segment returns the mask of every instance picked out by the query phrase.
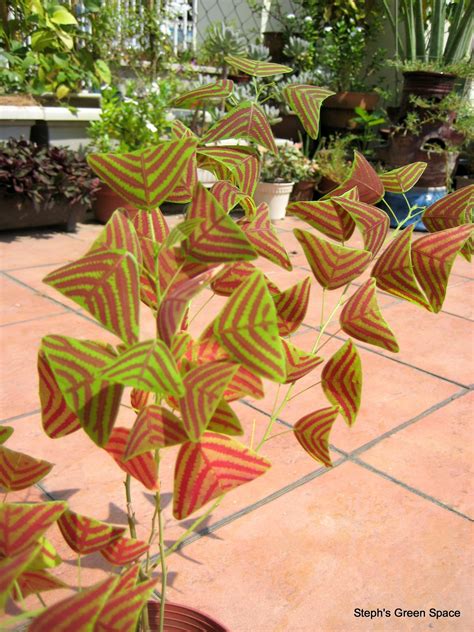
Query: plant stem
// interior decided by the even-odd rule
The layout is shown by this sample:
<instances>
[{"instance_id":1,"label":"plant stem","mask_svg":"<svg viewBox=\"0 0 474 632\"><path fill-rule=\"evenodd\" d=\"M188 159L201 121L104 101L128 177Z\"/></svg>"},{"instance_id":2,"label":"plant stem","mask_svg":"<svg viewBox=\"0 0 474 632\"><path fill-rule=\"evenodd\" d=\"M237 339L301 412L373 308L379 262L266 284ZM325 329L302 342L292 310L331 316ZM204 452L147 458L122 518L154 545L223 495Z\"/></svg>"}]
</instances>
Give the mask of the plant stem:
<instances>
[{"instance_id":1,"label":"plant stem","mask_svg":"<svg viewBox=\"0 0 474 632\"><path fill-rule=\"evenodd\" d=\"M212 293L210 298L207 299L204 303L196 312L189 321L188 325L189 324L190 325L197 316L209 303L214 297L215 295L216 294Z\"/></svg>"},{"instance_id":2,"label":"plant stem","mask_svg":"<svg viewBox=\"0 0 474 632\"><path fill-rule=\"evenodd\" d=\"M160 509L161 505L160 492L155 492L155 507L154 512L152 517L150 533L148 541L148 545L151 546L155 537L156 533L156 523ZM145 572L147 576L149 576L150 550L148 548L146 559Z\"/></svg>"},{"instance_id":3,"label":"plant stem","mask_svg":"<svg viewBox=\"0 0 474 632\"><path fill-rule=\"evenodd\" d=\"M273 435L272 435L266 439L265 443L275 438L288 433L293 432L293 428L290 428L286 430Z\"/></svg>"},{"instance_id":4,"label":"plant stem","mask_svg":"<svg viewBox=\"0 0 474 632\"><path fill-rule=\"evenodd\" d=\"M388 203L385 199L385 197L382 197L382 200L385 205L389 211L396 223L397 222L398 224L398 220L394 212Z\"/></svg>"},{"instance_id":5,"label":"plant stem","mask_svg":"<svg viewBox=\"0 0 474 632\"><path fill-rule=\"evenodd\" d=\"M321 382L322 381L318 381L300 391L291 397L290 397L288 401L290 401L294 399L303 393L312 388L315 386L319 385Z\"/></svg>"},{"instance_id":6,"label":"plant stem","mask_svg":"<svg viewBox=\"0 0 474 632\"><path fill-rule=\"evenodd\" d=\"M136 530L135 516L132 504L131 489L131 477L128 473L124 482L126 495L127 516L130 534L132 538L136 539L137 535Z\"/></svg>"},{"instance_id":7,"label":"plant stem","mask_svg":"<svg viewBox=\"0 0 474 632\"><path fill-rule=\"evenodd\" d=\"M43 607L45 607L46 609L47 605L45 601L44 601L40 593L38 592L35 593Z\"/></svg>"},{"instance_id":8,"label":"plant stem","mask_svg":"<svg viewBox=\"0 0 474 632\"><path fill-rule=\"evenodd\" d=\"M18 581L14 581L14 586L17 592L20 603L23 610L26 611L27 609L24 599L24 597L19 584Z\"/></svg>"},{"instance_id":9,"label":"plant stem","mask_svg":"<svg viewBox=\"0 0 474 632\"><path fill-rule=\"evenodd\" d=\"M161 595L160 614L159 631L164 632L165 603L166 599L167 572L166 555L164 539L164 528L162 514L161 497L158 491L155 496L155 510L157 514L159 535L159 548L161 567ZM156 450L155 455L157 466L157 476L159 479L160 458L160 454L159 450Z\"/></svg>"},{"instance_id":10,"label":"plant stem","mask_svg":"<svg viewBox=\"0 0 474 632\"><path fill-rule=\"evenodd\" d=\"M78 554L77 559L77 572L78 590L80 591L82 590L81 583L81 556L82 555Z\"/></svg>"}]
</instances>

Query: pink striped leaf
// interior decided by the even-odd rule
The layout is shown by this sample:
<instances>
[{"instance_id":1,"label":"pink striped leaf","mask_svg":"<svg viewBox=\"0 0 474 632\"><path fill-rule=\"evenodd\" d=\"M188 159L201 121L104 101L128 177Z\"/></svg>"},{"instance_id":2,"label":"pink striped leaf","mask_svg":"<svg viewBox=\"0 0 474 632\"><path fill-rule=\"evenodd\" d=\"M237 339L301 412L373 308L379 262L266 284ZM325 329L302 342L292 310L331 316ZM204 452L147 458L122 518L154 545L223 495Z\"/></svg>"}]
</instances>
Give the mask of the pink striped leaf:
<instances>
[{"instance_id":1,"label":"pink striped leaf","mask_svg":"<svg viewBox=\"0 0 474 632\"><path fill-rule=\"evenodd\" d=\"M379 175L381 181L384 187L385 191L389 192L402 194L407 192L414 187L424 172L428 164L424 162L414 162L384 173Z\"/></svg>"},{"instance_id":2,"label":"pink striped leaf","mask_svg":"<svg viewBox=\"0 0 474 632\"><path fill-rule=\"evenodd\" d=\"M182 421L166 408L156 405L150 405L141 410L130 432L124 456L127 461L132 458L146 452L183 443L188 440Z\"/></svg>"},{"instance_id":3,"label":"pink striped leaf","mask_svg":"<svg viewBox=\"0 0 474 632\"><path fill-rule=\"evenodd\" d=\"M131 392L130 397L130 403L133 409L139 412L146 406L150 395L150 393L146 391L134 388Z\"/></svg>"},{"instance_id":4,"label":"pink striped leaf","mask_svg":"<svg viewBox=\"0 0 474 632\"><path fill-rule=\"evenodd\" d=\"M150 597L158 578L152 578L132 586L127 586L123 588L118 584L106 602L94 626L94 632L132 632L138 629L138 621L143 608Z\"/></svg>"},{"instance_id":5,"label":"pink striped leaf","mask_svg":"<svg viewBox=\"0 0 474 632\"><path fill-rule=\"evenodd\" d=\"M220 343L236 360L247 368L261 376L279 382L285 382L285 356L278 329L278 323L276 309L270 293L267 288L263 274L259 271L255 271L248 279L239 286L229 299L223 309L214 321L214 333Z\"/></svg>"},{"instance_id":6,"label":"pink striped leaf","mask_svg":"<svg viewBox=\"0 0 474 632\"><path fill-rule=\"evenodd\" d=\"M232 438L228 436L212 432L205 432L198 443L190 442L183 444L180 449L176 462L173 501L173 513L176 519L181 520L198 510L210 501L235 488L251 481L265 473L271 465L269 461L254 452Z\"/></svg>"},{"instance_id":7,"label":"pink striped leaf","mask_svg":"<svg viewBox=\"0 0 474 632\"><path fill-rule=\"evenodd\" d=\"M249 262L239 262L227 265L224 269L212 278L211 286L212 290L217 294L221 296L229 296L245 281L254 273L256 269L255 265ZM280 293L279 289L268 277L264 275L264 279L267 287L271 294L276 295Z\"/></svg>"},{"instance_id":8,"label":"pink striped leaf","mask_svg":"<svg viewBox=\"0 0 474 632\"><path fill-rule=\"evenodd\" d=\"M146 211L138 209L136 213L130 218L135 228L136 232L139 237L146 238L161 245L164 242L170 231L165 218L158 207L150 211Z\"/></svg>"},{"instance_id":9,"label":"pink striped leaf","mask_svg":"<svg viewBox=\"0 0 474 632\"><path fill-rule=\"evenodd\" d=\"M99 551L112 542L123 535L125 528L112 526L104 522L74 512L68 509L62 515L58 521L59 528L68 546L77 554L83 555Z\"/></svg>"},{"instance_id":10,"label":"pink striped leaf","mask_svg":"<svg viewBox=\"0 0 474 632\"><path fill-rule=\"evenodd\" d=\"M254 219L250 221L246 220L239 223L246 236L259 255L281 267L287 270L292 270L292 265L285 248L278 237L276 232L271 223L267 204L263 203L258 206Z\"/></svg>"},{"instance_id":11,"label":"pink striped leaf","mask_svg":"<svg viewBox=\"0 0 474 632\"><path fill-rule=\"evenodd\" d=\"M224 393L224 397L227 402L238 400L245 396L249 396L253 399L261 399L264 395L263 385L261 379L251 371L244 367L240 366Z\"/></svg>"},{"instance_id":12,"label":"pink striped leaf","mask_svg":"<svg viewBox=\"0 0 474 632\"><path fill-rule=\"evenodd\" d=\"M166 201L179 204L184 204L189 203L192 199L195 187L198 181L197 162L197 157L195 152L194 152L185 169L176 187L167 197Z\"/></svg>"},{"instance_id":13,"label":"pink striped leaf","mask_svg":"<svg viewBox=\"0 0 474 632\"><path fill-rule=\"evenodd\" d=\"M290 342L287 340L282 340L286 358L286 383L290 383L295 382L309 373L317 366L323 362L322 358L312 353L308 353L296 347Z\"/></svg>"},{"instance_id":14,"label":"pink striped leaf","mask_svg":"<svg viewBox=\"0 0 474 632\"><path fill-rule=\"evenodd\" d=\"M260 177L260 162L256 156L252 155L248 155L241 160L240 163L231 169L232 173L232 181L242 193L249 196L253 196Z\"/></svg>"},{"instance_id":15,"label":"pink striped leaf","mask_svg":"<svg viewBox=\"0 0 474 632\"><path fill-rule=\"evenodd\" d=\"M184 331L177 331L173 336L171 343L170 349L174 359L177 364L192 346L194 342L192 336L188 332Z\"/></svg>"},{"instance_id":16,"label":"pink striped leaf","mask_svg":"<svg viewBox=\"0 0 474 632\"><path fill-rule=\"evenodd\" d=\"M273 297L277 313L279 332L281 336L287 336L295 332L301 326L307 311L311 286L311 281L310 276L306 278L282 292Z\"/></svg>"},{"instance_id":17,"label":"pink striped leaf","mask_svg":"<svg viewBox=\"0 0 474 632\"><path fill-rule=\"evenodd\" d=\"M415 275L431 306L432 310L436 313L440 311L445 298L449 276L456 256L473 234L474 224L466 224L421 237L412 243L411 252Z\"/></svg>"},{"instance_id":18,"label":"pink striped leaf","mask_svg":"<svg viewBox=\"0 0 474 632\"><path fill-rule=\"evenodd\" d=\"M354 159L349 176L340 186L330 192L326 197L339 197L354 187L357 187L360 201L369 204L374 204L382 198L384 193L384 186L379 176L374 169L361 153L354 151Z\"/></svg>"},{"instance_id":19,"label":"pink striped leaf","mask_svg":"<svg viewBox=\"0 0 474 632\"><path fill-rule=\"evenodd\" d=\"M342 207L351 217L360 231L362 235L364 243L364 249L370 251L374 257L383 245L387 236L389 227L389 218L386 212L379 209L372 205L362 202L348 199L344 197L332 197L332 200Z\"/></svg>"},{"instance_id":20,"label":"pink striped leaf","mask_svg":"<svg viewBox=\"0 0 474 632\"><path fill-rule=\"evenodd\" d=\"M67 584L57 577L45 570L26 570L19 576L12 592L12 596L15 601L21 601L30 595L61 588L68 588Z\"/></svg>"},{"instance_id":21,"label":"pink striped leaf","mask_svg":"<svg viewBox=\"0 0 474 632\"><path fill-rule=\"evenodd\" d=\"M335 93L329 90L309 85L296 84L287 86L283 90L283 97L292 110L296 113L302 124L306 132L311 138L316 139L319 133L320 109L322 104L325 99Z\"/></svg>"},{"instance_id":22,"label":"pink striped leaf","mask_svg":"<svg viewBox=\"0 0 474 632\"><path fill-rule=\"evenodd\" d=\"M412 262L411 249L411 242L414 226L412 225L403 230L390 244L377 261L370 275L376 279L377 285L380 289L393 295L409 301L431 311L431 307L420 289L415 276Z\"/></svg>"},{"instance_id":23,"label":"pink striped leaf","mask_svg":"<svg viewBox=\"0 0 474 632\"><path fill-rule=\"evenodd\" d=\"M221 400L210 420L207 429L210 431L222 434L234 436L244 435L244 431L236 414L225 400Z\"/></svg>"},{"instance_id":24,"label":"pink striped leaf","mask_svg":"<svg viewBox=\"0 0 474 632\"><path fill-rule=\"evenodd\" d=\"M329 447L329 436L336 418L339 413L338 406L321 409L308 414L301 418L293 427L294 433L296 438L305 451L314 459L320 462L326 467L332 467L332 462Z\"/></svg>"},{"instance_id":25,"label":"pink striped leaf","mask_svg":"<svg viewBox=\"0 0 474 632\"><path fill-rule=\"evenodd\" d=\"M202 139L202 143L212 143L226 138L243 139L250 141L254 141L259 145L264 147L273 153L277 154L277 148L275 142L269 123L261 106L254 102L249 101L245 101L234 108L217 121L207 132Z\"/></svg>"},{"instance_id":26,"label":"pink striped leaf","mask_svg":"<svg viewBox=\"0 0 474 632\"><path fill-rule=\"evenodd\" d=\"M0 445L6 442L11 435L13 434L14 430L13 428L8 426L0 425Z\"/></svg>"},{"instance_id":27,"label":"pink striped leaf","mask_svg":"<svg viewBox=\"0 0 474 632\"><path fill-rule=\"evenodd\" d=\"M129 252L99 251L88 255L62 267L46 276L43 281L57 290L62 294L75 302L87 311L107 329L122 339L125 343L130 344L138 340L139 328L138 322L139 314L139 273L138 262Z\"/></svg>"},{"instance_id":28,"label":"pink striped leaf","mask_svg":"<svg viewBox=\"0 0 474 632\"><path fill-rule=\"evenodd\" d=\"M157 393L169 393L179 396L183 391L182 380L172 355L167 346L161 341L156 339L140 342L127 348L126 351L113 360L102 372L103 378L111 382Z\"/></svg>"},{"instance_id":29,"label":"pink striped leaf","mask_svg":"<svg viewBox=\"0 0 474 632\"><path fill-rule=\"evenodd\" d=\"M192 109L208 101L220 101L226 98L232 94L234 84L232 80L226 79L222 79L215 82L211 83L205 85L187 92L183 94L174 100L173 105L176 107L180 107Z\"/></svg>"},{"instance_id":30,"label":"pink striped leaf","mask_svg":"<svg viewBox=\"0 0 474 632\"><path fill-rule=\"evenodd\" d=\"M0 559L0 608L4 609L5 606L11 592L18 578L27 567L31 560L36 554L36 547L33 546L16 555L13 557L7 557L4 559Z\"/></svg>"},{"instance_id":31,"label":"pink striped leaf","mask_svg":"<svg viewBox=\"0 0 474 632\"><path fill-rule=\"evenodd\" d=\"M234 68L240 70L246 74L257 77L266 77L281 74L293 72L293 68L279 64L265 61L251 59L239 56L231 55L225 56L225 62Z\"/></svg>"},{"instance_id":32,"label":"pink striped leaf","mask_svg":"<svg viewBox=\"0 0 474 632\"><path fill-rule=\"evenodd\" d=\"M195 134L181 121L178 118L172 121L170 126L171 130L171 137L175 139L192 138L197 138Z\"/></svg>"},{"instance_id":33,"label":"pink striped leaf","mask_svg":"<svg viewBox=\"0 0 474 632\"><path fill-rule=\"evenodd\" d=\"M34 559L38 552L37 543L51 525L58 520L68 506L64 501L39 503L0 503L0 556L11 557L19 555L34 545L35 549L35 555L28 559L28 563Z\"/></svg>"},{"instance_id":34,"label":"pink striped leaf","mask_svg":"<svg viewBox=\"0 0 474 632\"><path fill-rule=\"evenodd\" d=\"M246 216L251 218L254 217L256 210L256 206L252 197L241 192L237 187L226 180L218 180L211 188L211 192L227 214L230 211L238 205L242 207L246 213Z\"/></svg>"},{"instance_id":35,"label":"pink striped leaf","mask_svg":"<svg viewBox=\"0 0 474 632\"><path fill-rule=\"evenodd\" d=\"M163 245L163 247L170 249L182 242L186 240L196 229L203 220L200 218L196 218L182 221L173 227L166 239Z\"/></svg>"},{"instance_id":36,"label":"pink striped leaf","mask_svg":"<svg viewBox=\"0 0 474 632\"><path fill-rule=\"evenodd\" d=\"M294 234L302 246L307 260L316 279L322 287L331 290L344 286L359 276L368 266L372 258L371 254L365 250L350 248L318 238L307 231L295 229Z\"/></svg>"},{"instance_id":37,"label":"pink striped leaf","mask_svg":"<svg viewBox=\"0 0 474 632\"><path fill-rule=\"evenodd\" d=\"M4 446L0 446L0 485L6 492L16 491L28 488L46 476L51 471L53 464L46 461L34 458L26 454L8 449Z\"/></svg>"},{"instance_id":38,"label":"pink striped leaf","mask_svg":"<svg viewBox=\"0 0 474 632\"><path fill-rule=\"evenodd\" d=\"M133 222L128 218L124 212L116 210L98 237L94 242L88 252L90 254L108 250L129 252L141 264L142 256L140 244Z\"/></svg>"},{"instance_id":39,"label":"pink striped leaf","mask_svg":"<svg viewBox=\"0 0 474 632\"><path fill-rule=\"evenodd\" d=\"M305 201L291 202L287 207L287 213L298 217L328 237L342 242L348 240L351 236L355 228L355 224L350 215L331 199L314 201Z\"/></svg>"},{"instance_id":40,"label":"pink striped leaf","mask_svg":"<svg viewBox=\"0 0 474 632\"><path fill-rule=\"evenodd\" d=\"M200 168L210 171L213 174L220 180L234 181L235 176L234 171L245 158L252 154L253 150L245 146L239 145L235 146L223 145L215 146L202 146L197 149L197 163Z\"/></svg>"},{"instance_id":41,"label":"pink striped leaf","mask_svg":"<svg viewBox=\"0 0 474 632\"><path fill-rule=\"evenodd\" d=\"M30 632L70 632L90 632L95 629L95 624L102 610L112 594L118 579L114 576L90 587L86 588L70 597L62 600L50 606L31 622L29 629Z\"/></svg>"},{"instance_id":42,"label":"pink striped leaf","mask_svg":"<svg viewBox=\"0 0 474 632\"><path fill-rule=\"evenodd\" d=\"M164 141L158 145L123 154L112 153L88 154L88 163L98 176L119 195L133 205L139 208L151 210L157 207L169 197L180 183L180 177L186 171L196 149L197 140L193 138L184 138L180 140Z\"/></svg>"},{"instance_id":43,"label":"pink striped leaf","mask_svg":"<svg viewBox=\"0 0 474 632\"><path fill-rule=\"evenodd\" d=\"M49 335L43 338L40 353L44 354L67 406L78 418L83 429L97 445L102 446L106 443L118 413L123 387L103 378L101 374L116 357L116 351L112 346L104 343L76 339L64 336ZM69 433L75 427L75 420L71 420L72 426L67 424L69 432L59 434L64 427L52 425L50 429L54 428L55 436Z\"/></svg>"},{"instance_id":44,"label":"pink striped leaf","mask_svg":"<svg viewBox=\"0 0 474 632\"><path fill-rule=\"evenodd\" d=\"M376 297L376 284L375 279L369 279L353 294L345 304L340 315L340 321L341 327L346 333L355 338L362 341L382 348L395 353L399 351L399 347L394 335L384 319L379 308Z\"/></svg>"},{"instance_id":45,"label":"pink striped leaf","mask_svg":"<svg viewBox=\"0 0 474 632\"><path fill-rule=\"evenodd\" d=\"M149 550L149 545L142 541L121 536L113 541L100 550L101 555L112 565L123 566L127 565L135 561Z\"/></svg>"},{"instance_id":46,"label":"pink striped leaf","mask_svg":"<svg viewBox=\"0 0 474 632\"><path fill-rule=\"evenodd\" d=\"M362 385L362 370L360 357L357 348L350 338L329 360L325 365L322 371L321 378L323 391L331 404L340 407L340 411L348 426L351 427L354 423L360 408Z\"/></svg>"},{"instance_id":47,"label":"pink striped leaf","mask_svg":"<svg viewBox=\"0 0 474 632\"><path fill-rule=\"evenodd\" d=\"M190 441L197 442L205 430L224 394L225 390L238 369L238 365L232 362L220 361L207 363L193 369L184 377L183 382L185 389L184 395L179 401L183 425Z\"/></svg>"},{"instance_id":48,"label":"pink striped leaf","mask_svg":"<svg viewBox=\"0 0 474 632\"><path fill-rule=\"evenodd\" d=\"M61 564L62 560L52 543L47 538L43 536L38 541L39 548L37 554L28 566L28 571L43 570L49 568L54 568Z\"/></svg>"},{"instance_id":49,"label":"pink striped leaf","mask_svg":"<svg viewBox=\"0 0 474 632\"><path fill-rule=\"evenodd\" d=\"M112 432L108 443L104 448L122 470L143 484L148 489L155 492L159 487L159 483L156 463L153 455L150 451L129 459L125 459L125 453L129 440L131 429L120 427L115 427Z\"/></svg>"}]
</instances>

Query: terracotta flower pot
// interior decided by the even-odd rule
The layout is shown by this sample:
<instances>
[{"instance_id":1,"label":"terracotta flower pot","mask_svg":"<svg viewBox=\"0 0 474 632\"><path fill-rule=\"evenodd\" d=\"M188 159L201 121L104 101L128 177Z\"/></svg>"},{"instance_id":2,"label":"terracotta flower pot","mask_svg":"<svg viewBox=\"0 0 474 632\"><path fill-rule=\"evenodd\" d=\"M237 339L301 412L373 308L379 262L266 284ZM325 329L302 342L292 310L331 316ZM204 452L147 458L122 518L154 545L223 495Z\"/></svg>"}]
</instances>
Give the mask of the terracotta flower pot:
<instances>
[{"instance_id":1,"label":"terracotta flower pot","mask_svg":"<svg viewBox=\"0 0 474 632\"><path fill-rule=\"evenodd\" d=\"M10 196L0 194L0 230L11 230L36 227L58 225L64 225L66 231L71 232L75 231L76 223L85 219L86 207L80 204L71 205L67 200L51 201L47 204L35 203L25 196L19 194Z\"/></svg>"},{"instance_id":2,"label":"terracotta flower pot","mask_svg":"<svg viewBox=\"0 0 474 632\"><path fill-rule=\"evenodd\" d=\"M272 125L271 128L274 135L277 138L289 139L295 142L300 142L302 137L305 135L305 131L298 116L295 114L291 113L281 115L281 121Z\"/></svg>"},{"instance_id":3,"label":"terracotta flower pot","mask_svg":"<svg viewBox=\"0 0 474 632\"><path fill-rule=\"evenodd\" d=\"M165 622L164 626L165 632L230 632L229 629L207 615L193 608L167 602L165 608ZM151 632L156 632L159 630L160 608L160 602L148 601L149 628Z\"/></svg>"},{"instance_id":4,"label":"terracotta flower pot","mask_svg":"<svg viewBox=\"0 0 474 632\"><path fill-rule=\"evenodd\" d=\"M257 206L265 202L269 208L269 214L272 221L283 219L286 214L286 208L289 202L289 199L294 183L277 183L259 182L254 195L254 199Z\"/></svg>"},{"instance_id":5,"label":"terracotta flower pot","mask_svg":"<svg viewBox=\"0 0 474 632\"><path fill-rule=\"evenodd\" d=\"M313 199L315 188L315 181L301 181L295 183L292 191L290 195L290 201L312 201Z\"/></svg>"},{"instance_id":6,"label":"terracotta flower pot","mask_svg":"<svg viewBox=\"0 0 474 632\"><path fill-rule=\"evenodd\" d=\"M350 129L354 129L358 126L352 119L356 116L355 107L361 107L370 112L376 108L380 99L379 95L374 92L355 92L347 91L337 93L324 100L321 109L321 125L331 130Z\"/></svg>"},{"instance_id":7,"label":"terracotta flower pot","mask_svg":"<svg viewBox=\"0 0 474 632\"><path fill-rule=\"evenodd\" d=\"M122 198L106 184L102 183L100 188L96 195L96 198L93 207L95 217L101 224L106 224L114 212L118 208L125 208L132 217L136 213L137 209Z\"/></svg>"}]
</instances>

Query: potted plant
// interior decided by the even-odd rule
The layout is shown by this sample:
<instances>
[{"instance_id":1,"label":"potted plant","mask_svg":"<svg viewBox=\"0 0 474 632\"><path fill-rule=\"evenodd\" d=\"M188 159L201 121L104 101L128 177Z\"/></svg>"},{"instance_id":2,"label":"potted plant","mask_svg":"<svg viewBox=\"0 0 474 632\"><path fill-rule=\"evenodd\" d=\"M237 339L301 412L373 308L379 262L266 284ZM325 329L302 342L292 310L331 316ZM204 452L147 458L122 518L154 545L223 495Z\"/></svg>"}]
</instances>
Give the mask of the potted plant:
<instances>
[{"instance_id":1,"label":"potted plant","mask_svg":"<svg viewBox=\"0 0 474 632\"><path fill-rule=\"evenodd\" d=\"M354 140L354 136L350 134L340 135L336 134L327 138L322 138L319 143L317 148L314 153L313 158L316 164L320 177L317 187L320 194L324 195L342 183L349 175L351 166L351 162L349 158L350 152L349 148Z\"/></svg>"},{"instance_id":2,"label":"potted plant","mask_svg":"<svg viewBox=\"0 0 474 632\"><path fill-rule=\"evenodd\" d=\"M68 545L81 557L96 550L120 572L53 605L9 619L7 626L31 617L31 632L73 629L166 629L169 608L166 591L168 559L184 539L165 542L162 497L159 486L162 451L178 445L172 509L178 521L204 510L191 524L184 537L205 520L230 491L263 475L271 464L260 452L274 435L277 418L294 393L296 382L324 362L318 354L323 333L340 307L340 326L350 337L324 365L320 386L328 405L306 413L286 434L312 458L330 468L329 433L339 415L351 427L359 411L362 385L360 358L353 338L394 353L399 350L396 338L381 314L376 297L377 287L435 313L442 307L450 267L456 254L465 248L472 232L462 206L456 226L442 231L433 212L431 238L410 243L410 230L387 244L388 223L374 204L383 196L385 187L401 186L394 173L381 180L360 154L356 154L350 175L331 199L314 213L307 211L305 221L331 240L301 229L294 230L317 282L326 290L343 290L330 316L321 315L321 329L310 352L298 348L289 337L302 324L309 304L310 277L280 293L258 267L258 255L290 271L290 257L270 226L267 207L247 205L245 217L237 223L227 213L236 195L243 201L247 185L259 175L251 160L237 188L233 175L234 152L216 153L232 178L223 177L212 193L195 183L186 219L171 231L159 210L160 203L182 184L182 173L198 151L197 141L180 126L181 138L127 156L128 169L118 178L117 167L125 158L113 153L93 154L88 158L93 168L125 198L140 208L132 219L118 210L83 257L48 274L44 282L74 301L114 336L114 344L54 334L43 337L38 357L43 428L52 439L83 431L91 440L91 449L105 450L125 473L125 504L129 530L72 511L64 501L26 504L4 502L0 512L1 531L12 535L0 542L3 604L9 595L21 603L25 594L63 585L48 570L60 561L45 531L56 522ZM230 403L247 394L263 395L264 379L281 385L286 391L281 404L275 404L259 441L250 448L236 438L244 431ZM0 483L8 493L37 483L51 470L52 464L0 446L3 467L0 471ZM208 143L242 132L251 141L274 148L267 123L251 109L238 106L206 133ZM204 286L227 298L224 307L196 339L187 329L187 307ZM147 540L139 540L130 483L132 477L154 493L155 511ZM396 282L397 261L392 252L413 256L412 280L402 287ZM158 329L151 339L140 338L139 303L150 309ZM125 387L130 388L132 427L120 427L115 419ZM161 570L159 621L151 620L158 606L145 607L156 583L152 571ZM297 101L294 108L305 118L310 135L317 131L318 111L301 109ZM365 248L349 248L342 244L358 224ZM434 277L422 264L436 246L444 255L434 260ZM351 283L371 266L371 277L347 297ZM413 176L402 179L404 191L417 180ZM20 521L30 528L16 532L12 526ZM301 205L319 203L294 203L295 214L301 214ZM207 630L226 630L207 621Z\"/></svg>"},{"instance_id":3,"label":"potted plant","mask_svg":"<svg viewBox=\"0 0 474 632\"><path fill-rule=\"evenodd\" d=\"M0 143L0 194L1 200L0 229L3 230L65 224L67 231L74 231L76 222L84 219L86 211L90 207L99 188L99 180L92 172L83 155L66 148L53 147L45 148L26 140L9 139L6 143Z\"/></svg>"},{"instance_id":4,"label":"potted plant","mask_svg":"<svg viewBox=\"0 0 474 632\"><path fill-rule=\"evenodd\" d=\"M260 179L255 191L254 198L257 205L264 203L268 205L270 218L274 221L284 218L286 213L286 208L298 174L302 172L297 161L300 161L299 150L290 145L286 144L281 146L277 154L273 155L268 152L264 153L262 158L260 174Z\"/></svg>"}]
</instances>

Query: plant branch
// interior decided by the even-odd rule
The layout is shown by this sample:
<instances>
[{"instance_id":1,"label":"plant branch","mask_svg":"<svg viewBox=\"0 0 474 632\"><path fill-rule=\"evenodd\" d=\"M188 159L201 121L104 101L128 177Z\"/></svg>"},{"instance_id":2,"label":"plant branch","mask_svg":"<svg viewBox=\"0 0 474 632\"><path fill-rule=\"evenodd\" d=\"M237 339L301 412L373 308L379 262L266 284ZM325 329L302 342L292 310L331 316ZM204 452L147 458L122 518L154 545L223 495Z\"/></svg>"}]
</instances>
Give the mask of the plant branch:
<instances>
[{"instance_id":1,"label":"plant branch","mask_svg":"<svg viewBox=\"0 0 474 632\"><path fill-rule=\"evenodd\" d=\"M126 495L127 517L129 527L130 535L132 538L136 539L137 536L136 531L136 526L135 515L132 504L131 489L131 477L128 473L124 482Z\"/></svg>"},{"instance_id":2,"label":"plant branch","mask_svg":"<svg viewBox=\"0 0 474 632\"><path fill-rule=\"evenodd\" d=\"M217 498L217 499L205 513L195 520L192 524L165 552L165 556L169 555L178 549L183 541L194 531L195 531L200 524L218 507L226 495L224 494Z\"/></svg>"}]
</instances>

